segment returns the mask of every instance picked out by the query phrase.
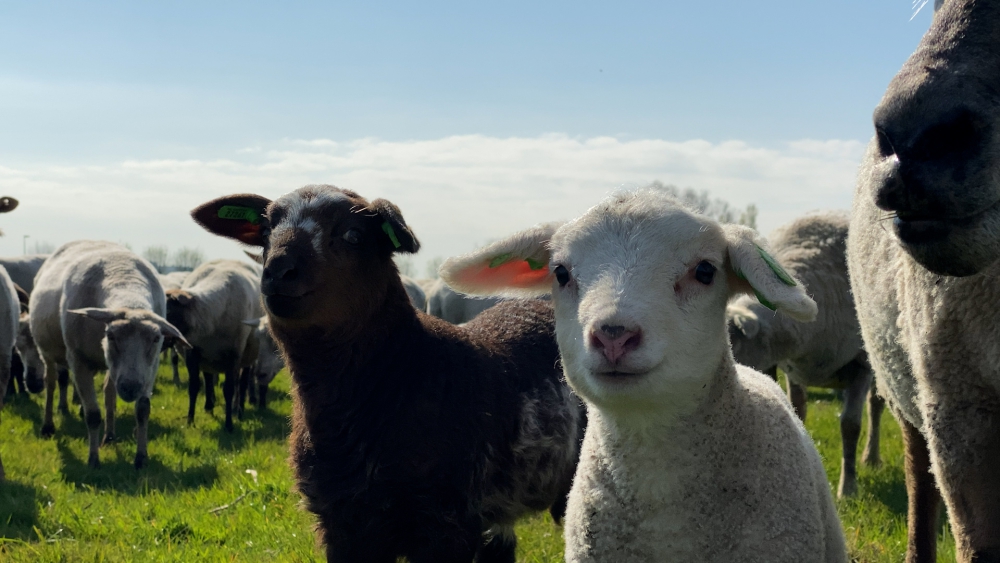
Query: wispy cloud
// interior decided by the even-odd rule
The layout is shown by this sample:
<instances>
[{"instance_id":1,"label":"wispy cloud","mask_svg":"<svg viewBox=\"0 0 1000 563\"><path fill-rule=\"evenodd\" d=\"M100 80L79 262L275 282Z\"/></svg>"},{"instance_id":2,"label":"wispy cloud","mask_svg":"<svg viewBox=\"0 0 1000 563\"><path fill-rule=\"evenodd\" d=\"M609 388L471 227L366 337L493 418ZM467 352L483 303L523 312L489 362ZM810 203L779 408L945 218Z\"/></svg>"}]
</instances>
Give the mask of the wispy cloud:
<instances>
[{"instance_id":1,"label":"wispy cloud","mask_svg":"<svg viewBox=\"0 0 1000 563\"><path fill-rule=\"evenodd\" d=\"M241 256L236 245L203 233L188 217L188 210L209 199L229 193L255 192L272 198L308 183L330 183L355 190L369 198L384 197L396 202L424 245L421 259L466 252L477 244L539 222L576 216L615 189L658 181L709 191L739 207L755 202L760 210L759 222L764 232L804 212L817 208L848 207L856 169L865 145L859 141L801 140L779 147L761 147L738 141L715 143L699 140L677 142L655 139L623 140L610 137L578 138L555 134L526 138L502 138L474 135L397 142L372 139L338 142L322 139L284 141L235 151L227 158L212 160L130 160L111 165L67 166L56 163L5 163L0 168L0 195L14 195L23 203L16 211L0 219L7 236L0 240L1 254L20 254L23 235L58 243L79 238L103 238L130 242L136 250L155 244L202 247L210 256Z\"/></svg>"}]
</instances>

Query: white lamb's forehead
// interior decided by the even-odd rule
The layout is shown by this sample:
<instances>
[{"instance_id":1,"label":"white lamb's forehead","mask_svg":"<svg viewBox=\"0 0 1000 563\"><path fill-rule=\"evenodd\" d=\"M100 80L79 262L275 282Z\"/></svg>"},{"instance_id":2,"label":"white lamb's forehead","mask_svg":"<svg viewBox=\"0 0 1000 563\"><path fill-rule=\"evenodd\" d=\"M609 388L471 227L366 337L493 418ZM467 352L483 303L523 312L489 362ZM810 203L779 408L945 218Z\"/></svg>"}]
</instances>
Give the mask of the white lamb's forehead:
<instances>
[{"instance_id":1,"label":"white lamb's forehead","mask_svg":"<svg viewBox=\"0 0 1000 563\"><path fill-rule=\"evenodd\" d=\"M654 257L674 256L683 262L690 255L705 253L716 254L710 251L722 238L721 230L715 222L691 211L672 198L655 194L640 194L612 197L593 208L579 218L563 226L553 237L551 245L555 261L566 260L577 254L587 255L586 262L638 262Z\"/></svg>"}]
</instances>

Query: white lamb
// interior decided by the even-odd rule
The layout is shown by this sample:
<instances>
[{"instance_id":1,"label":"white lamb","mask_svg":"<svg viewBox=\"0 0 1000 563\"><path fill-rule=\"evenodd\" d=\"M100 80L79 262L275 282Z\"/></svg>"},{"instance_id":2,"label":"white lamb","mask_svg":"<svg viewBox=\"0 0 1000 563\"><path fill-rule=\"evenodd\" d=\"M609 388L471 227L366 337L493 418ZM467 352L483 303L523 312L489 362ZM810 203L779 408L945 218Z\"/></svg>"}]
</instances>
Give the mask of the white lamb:
<instances>
[{"instance_id":1,"label":"white lamb","mask_svg":"<svg viewBox=\"0 0 1000 563\"><path fill-rule=\"evenodd\" d=\"M90 446L88 465L99 467L98 432L102 420L92 379L97 372L107 370L104 386L104 397L107 414L104 443L115 440L115 409L117 395L127 402L135 401L137 450L134 463L138 469L147 462L147 430L151 398L158 364L159 353L165 338L185 342L180 332L164 319L166 305L164 292L151 264L119 244L103 241L75 241L61 246L43 265L36 278L30 302L30 329L45 366L46 400L42 435L51 436L54 431L52 401L58 369L68 367L83 406Z\"/></svg>"},{"instance_id":2,"label":"white lamb","mask_svg":"<svg viewBox=\"0 0 1000 563\"><path fill-rule=\"evenodd\" d=\"M727 301L735 295L753 292L786 314L805 321L816 316L816 305L763 249L765 244L752 229L719 223L690 211L669 196L651 189L615 195L571 223L535 227L441 266L442 276L455 290L482 295L535 296L551 291L556 313L556 331L565 374L572 388L587 401L589 419L580 462L569 499L565 531L567 561L832 562L847 562L845 541L818 452L778 385L765 375L735 363L730 352L725 313Z\"/></svg>"}]
</instances>

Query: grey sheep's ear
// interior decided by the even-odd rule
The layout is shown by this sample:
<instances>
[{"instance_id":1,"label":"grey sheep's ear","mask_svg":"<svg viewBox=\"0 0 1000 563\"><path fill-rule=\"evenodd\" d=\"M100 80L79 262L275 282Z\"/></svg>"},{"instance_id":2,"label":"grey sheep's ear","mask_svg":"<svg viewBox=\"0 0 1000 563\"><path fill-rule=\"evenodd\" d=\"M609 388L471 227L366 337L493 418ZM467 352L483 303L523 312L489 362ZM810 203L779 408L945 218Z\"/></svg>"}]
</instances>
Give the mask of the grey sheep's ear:
<instances>
[{"instance_id":1,"label":"grey sheep's ear","mask_svg":"<svg viewBox=\"0 0 1000 563\"><path fill-rule=\"evenodd\" d=\"M257 254L244 250L244 253L252 260L256 263L260 265L264 265L264 259L262 254Z\"/></svg>"},{"instance_id":2,"label":"grey sheep's ear","mask_svg":"<svg viewBox=\"0 0 1000 563\"><path fill-rule=\"evenodd\" d=\"M748 310L740 310L732 312L731 317L732 322L743 334L746 338L751 339L755 338L759 334L760 325L759 320L755 314Z\"/></svg>"},{"instance_id":3,"label":"grey sheep's ear","mask_svg":"<svg viewBox=\"0 0 1000 563\"><path fill-rule=\"evenodd\" d=\"M108 324L116 320L124 319L127 315L127 311L123 309L111 309L90 307L88 308L69 310L66 312L73 314L83 316L96 321Z\"/></svg>"},{"instance_id":4,"label":"grey sheep's ear","mask_svg":"<svg viewBox=\"0 0 1000 563\"><path fill-rule=\"evenodd\" d=\"M163 318L153 314L153 321L159 326L161 333L165 339L170 341L171 345L178 344L184 348L189 349L194 348L185 338L177 328Z\"/></svg>"},{"instance_id":5,"label":"grey sheep's ear","mask_svg":"<svg viewBox=\"0 0 1000 563\"><path fill-rule=\"evenodd\" d=\"M387 200L383 199L376 199L369 205L369 211L376 213L381 223L380 228L383 234L384 244L393 252L416 253L420 247L420 243L406 224L399 208Z\"/></svg>"}]
</instances>

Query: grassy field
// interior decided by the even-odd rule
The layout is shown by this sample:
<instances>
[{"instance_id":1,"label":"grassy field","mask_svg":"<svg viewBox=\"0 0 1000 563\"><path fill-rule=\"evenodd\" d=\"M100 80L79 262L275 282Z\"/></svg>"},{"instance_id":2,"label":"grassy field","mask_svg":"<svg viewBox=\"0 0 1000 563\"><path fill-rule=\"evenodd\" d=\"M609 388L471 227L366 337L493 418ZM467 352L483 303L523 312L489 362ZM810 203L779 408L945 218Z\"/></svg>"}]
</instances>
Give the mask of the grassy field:
<instances>
[{"instance_id":1,"label":"grassy field","mask_svg":"<svg viewBox=\"0 0 1000 563\"><path fill-rule=\"evenodd\" d=\"M194 427L186 425L187 389L173 386L164 364L153 400L150 424L150 466L139 473L132 468L134 420L132 406L119 403L118 443L101 448L102 468L94 471L86 466L87 449L85 427L78 417L56 415L57 437L41 439L42 398L18 396L10 400L0 416L0 451L9 479L0 485L0 560L7 562L198 561L306 561L323 560L311 534L312 517L299 508L286 459L287 418L290 412L287 377L282 373L272 387L270 409L263 414L252 409L231 436L221 428L221 405L213 415L199 410ZM838 504L854 559L864 562L901 562L905 547L905 496L899 428L889 415L883 418L883 466L876 469L860 468L859 497ZM808 425L822 454L832 483L839 475L838 403L830 393L810 394ZM519 526L519 561L536 563L562 561L562 531L541 515ZM953 545L943 526L938 561L954 561Z\"/></svg>"}]
</instances>

